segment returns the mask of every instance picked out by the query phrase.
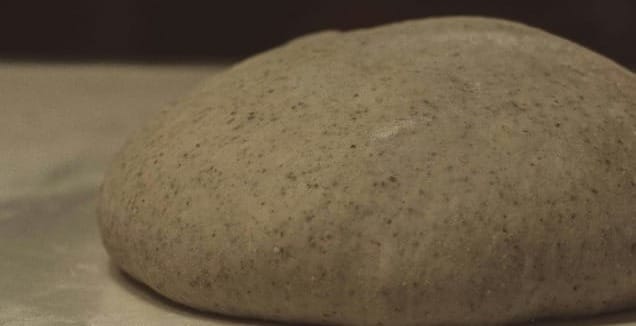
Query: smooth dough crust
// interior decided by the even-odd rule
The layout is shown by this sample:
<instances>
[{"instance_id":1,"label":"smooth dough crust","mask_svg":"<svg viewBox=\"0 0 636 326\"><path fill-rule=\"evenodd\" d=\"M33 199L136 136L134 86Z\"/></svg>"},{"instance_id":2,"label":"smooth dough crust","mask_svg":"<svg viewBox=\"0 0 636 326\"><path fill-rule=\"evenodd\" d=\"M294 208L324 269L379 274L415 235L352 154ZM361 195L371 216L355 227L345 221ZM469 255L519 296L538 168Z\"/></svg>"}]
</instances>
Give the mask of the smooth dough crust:
<instances>
[{"instance_id":1,"label":"smooth dough crust","mask_svg":"<svg viewBox=\"0 0 636 326\"><path fill-rule=\"evenodd\" d=\"M634 74L603 57L573 43L528 26L502 20L468 17L452 17L410 21L351 32L325 32L307 36L246 60L208 80L172 108L165 110L128 142L114 162L103 183L98 212L103 241L113 261L126 272L168 298L195 308L231 315L293 322L344 325L414 325L498 323L591 314L636 306L636 79Z\"/></svg>"}]
</instances>

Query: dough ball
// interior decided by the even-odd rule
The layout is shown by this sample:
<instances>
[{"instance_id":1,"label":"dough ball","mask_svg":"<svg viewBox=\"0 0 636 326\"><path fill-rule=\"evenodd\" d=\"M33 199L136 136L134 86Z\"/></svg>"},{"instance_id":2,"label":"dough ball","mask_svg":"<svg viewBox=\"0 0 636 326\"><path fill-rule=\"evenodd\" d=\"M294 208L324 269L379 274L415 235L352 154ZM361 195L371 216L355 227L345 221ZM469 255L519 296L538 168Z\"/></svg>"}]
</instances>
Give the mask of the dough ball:
<instances>
[{"instance_id":1,"label":"dough ball","mask_svg":"<svg viewBox=\"0 0 636 326\"><path fill-rule=\"evenodd\" d=\"M498 323L599 313L636 306L636 80L634 74L596 53L546 32L513 22L485 18L455 17L417 20L348 32L326 32L310 35L248 59L209 79L175 106L164 111L129 141L115 160L102 186L98 214L104 244L117 266L166 297L192 307L229 315L325 325L412 325Z\"/></svg>"}]
</instances>

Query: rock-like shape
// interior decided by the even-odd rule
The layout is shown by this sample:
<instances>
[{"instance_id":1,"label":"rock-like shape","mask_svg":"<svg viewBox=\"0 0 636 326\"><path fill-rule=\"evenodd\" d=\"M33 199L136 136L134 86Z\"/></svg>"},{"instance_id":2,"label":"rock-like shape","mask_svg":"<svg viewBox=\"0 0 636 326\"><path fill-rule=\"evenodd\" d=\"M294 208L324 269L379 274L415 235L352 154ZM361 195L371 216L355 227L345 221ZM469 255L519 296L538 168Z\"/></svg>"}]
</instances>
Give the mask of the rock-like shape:
<instances>
[{"instance_id":1,"label":"rock-like shape","mask_svg":"<svg viewBox=\"0 0 636 326\"><path fill-rule=\"evenodd\" d=\"M345 33L327 32L311 35L246 60L213 77L170 110L166 110L126 145L105 179L99 204L99 221L105 245L115 264L169 299L197 308L224 314L305 323L357 325L419 325L461 323L494 323L598 313L636 305L636 79L632 73L607 59L573 43L521 24L493 19L458 17L412 21Z\"/></svg>"}]
</instances>

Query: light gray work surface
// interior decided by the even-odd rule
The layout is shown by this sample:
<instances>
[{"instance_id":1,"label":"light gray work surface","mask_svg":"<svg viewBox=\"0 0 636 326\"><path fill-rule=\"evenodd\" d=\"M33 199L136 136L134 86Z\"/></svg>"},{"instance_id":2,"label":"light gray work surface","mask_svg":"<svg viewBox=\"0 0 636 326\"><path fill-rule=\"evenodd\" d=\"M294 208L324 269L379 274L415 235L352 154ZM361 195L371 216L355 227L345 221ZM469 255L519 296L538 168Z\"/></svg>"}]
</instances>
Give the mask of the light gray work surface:
<instances>
[{"instance_id":1,"label":"light gray work surface","mask_svg":"<svg viewBox=\"0 0 636 326\"><path fill-rule=\"evenodd\" d=\"M95 195L104 170L113 154L122 144L126 136L149 115L180 96L204 77L220 69L219 65L169 67L161 66L33 64L0 63L0 325L274 325L263 322L240 320L195 311L166 300L120 273L109 261L100 241L95 221ZM543 322L535 325L636 325L636 311L566 322Z\"/></svg>"}]
</instances>

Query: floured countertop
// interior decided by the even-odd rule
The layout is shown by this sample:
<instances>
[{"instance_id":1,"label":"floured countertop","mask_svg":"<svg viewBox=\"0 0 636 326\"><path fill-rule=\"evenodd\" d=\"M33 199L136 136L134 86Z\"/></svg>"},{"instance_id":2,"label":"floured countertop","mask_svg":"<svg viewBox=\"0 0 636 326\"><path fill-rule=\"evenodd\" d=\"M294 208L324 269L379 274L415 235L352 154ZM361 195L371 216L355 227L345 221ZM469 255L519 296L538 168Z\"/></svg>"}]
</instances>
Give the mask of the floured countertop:
<instances>
[{"instance_id":1,"label":"floured countertop","mask_svg":"<svg viewBox=\"0 0 636 326\"><path fill-rule=\"evenodd\" d=\"M267 325L263 322L239 320L195 311L165 300L122 274L111 265L100 241L95 221L95 195L104 170L112 156L132 130L139 126L149 115L178 98L203 78L221 69L223 65L188 66L65 64L0 63L0 325ZM544 323L540 325L636 325L636 311L583 320Z\"/></svg>"}]
</instances>

